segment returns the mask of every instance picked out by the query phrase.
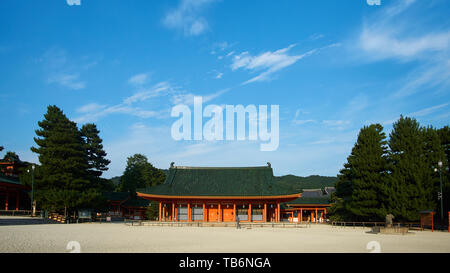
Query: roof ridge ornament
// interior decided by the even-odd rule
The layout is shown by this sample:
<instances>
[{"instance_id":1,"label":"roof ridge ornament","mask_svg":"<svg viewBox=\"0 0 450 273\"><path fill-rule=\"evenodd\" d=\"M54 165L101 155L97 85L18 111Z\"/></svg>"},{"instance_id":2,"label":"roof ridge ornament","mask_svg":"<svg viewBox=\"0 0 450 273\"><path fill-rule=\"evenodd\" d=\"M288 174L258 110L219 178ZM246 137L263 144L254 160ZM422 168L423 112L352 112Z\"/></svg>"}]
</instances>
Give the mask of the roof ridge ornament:
<instances>
[{"instance_id":1,"label":"roof ridge ornament","mask_svg":"<svg viewBox=\"0 0 450 273\"><path fill-rule=\"evenodd\" d=\"M268 167L271 168L271 163L269 162L267 162Z\"/></svg>"},{"instance_id":2,"label":"roof ridge ornament","mask_svg":"<svg viewBox=\"0 0 450 273\"><path fill-rule=\"evenodd\" d=\"M170 168L174 168L174 164L176 163L172 162L170 164Z\"/></svg>"}]
</instances>

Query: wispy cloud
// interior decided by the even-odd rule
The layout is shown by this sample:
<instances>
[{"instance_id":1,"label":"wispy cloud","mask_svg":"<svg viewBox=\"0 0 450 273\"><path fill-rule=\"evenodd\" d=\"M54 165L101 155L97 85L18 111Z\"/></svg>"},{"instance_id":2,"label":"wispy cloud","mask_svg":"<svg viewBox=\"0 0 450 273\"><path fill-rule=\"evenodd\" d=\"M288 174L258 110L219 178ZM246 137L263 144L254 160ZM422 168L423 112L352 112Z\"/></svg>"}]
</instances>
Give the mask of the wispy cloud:
<instances>
[{"instance_id":1,"label":"wispy cloud","mask_svg":"<svg viewBox=\"0 0 450 273\"><path fill-rule=\"evenodd\" d=\"M74 90L78 90L86 88L86 82L82 80L80 74L97 65L98 61L91 61L88 57L78 58L82 61L71 60L64 49L57 47L52 47L45 52L37 61L42 64L46 75L46 82L49 84L57 84L63 87Z\"/></svg>"},{"instance_id":2,"label":"wispy cloud","mask_svg":"<svg viewBox=\"0 0 450 273\"><path fill-rule=\"evenodd\" d=\"M328 48L340 46L339 42L322 47L310 50L303 54L299 55L291 55L287 52L296 46L293 44L285 48L280 49L273 52L269 51L253 56L247 51L243 52L238 55L234 55L231 66L232 71L235 71L239 69L244 69L253 72L263 71L256 76L244 82L243 85L254 82L269 80L271 75L285 68L294 64L298 61L306 57L314 54Z\"/></svg>"},{"instance_id":3,"label":"wispy cloud","mask_svg":"<svg viewBox=\"0 0 450 273\"><path fill-rule=\"evenodd\" d=\"M188 93L186 94L177 94L173 96L172 96L171 100L173 104L193 105L194 100L194 96L199 96L192 93ZM216 98L229 91L231 89L227 88L226 88L210 94L204 95L202 95L202 102L205 103L210 101Z\"/></svg>"},{"instance_id":4,"label":"wispy cloud","mask_svg":"<svg viewBox=\"0 0 450 273\"><path fill-rule=\"evenodd\" d=\"M171 85L167 82L161 82L149 88L143 89L133 95L126 98L123 102L128 105L139 101L144 101L148 99L153 97L157 97L169 92L173 91L173 89Z\"/></svg>"},{"instance_id":5,"label":"wispy cloud","mask_svg":"<svg viewBox=\"0 0 450 273\"><path fill-rule=\"evenodd\" d=\"M177 8L167 13L163 20L164 25L169 28L174 29L182 30L186 36L196 36L204 33L209 27L207 20L203 17L201 15L202 12L207 5L213 2L216 2L216 0L181 0Z\"/></svg>"},{"instance_id":6,"label":"wispy cloud","mask_svg":"<svg viewBox=\"0 0 450 273\"><path fill-rule=\"evenodd\" d=\"M238 55L234 56L231 66L231 69L234 71L238 69L244 69L252 71L263 71L259 75L248 80L242 84L247 84L253 82L259 81L263 81L269 79L269 76L274 73L295 63L299 60L309 55L313 54L316 51L314 50L309 51L301 55L289 55L287 52L296 45L290 45L288 47L274 51L275 52L268 51L256 56L249 55L249 52L244 52Z\"/></svg>"},{"instance_id":7,"label":"wispy cloud","mask_svg":"<svg viewBox=\"0 0 450 273\"><path fill-rule=\"evenodd\" d=\"M401 0L390 3L378 12L367 18L356 40L356 44L362 55L361 60L372 62L391 60L413 63L417 67L397 83L399 87L392 93L392 98L396 99L410 96L431 87L448 87L450 83L450 27L437 28L426 20L426 16L418 16L418 12L431 16L436 9L430 10L427 6L428 2L411 0ZM444 1L433 3L441 5Z\"/></svg>"},{"instance_id":8,"label":"wispy cloud","mask_svg":"<svg viewBox=\"0 0 450 273\"><path fill-rule=\"evenodd\" d=\"M138 102L142 102L152 98L169 94L174 90L168 82L161 82L149 88L140 91L124 99L122 103L110 106L102 105L96 103L92 103L82 106L76 110L77 112L83 114L73 120L79 123L94 122L111 114L124 114L144 118L150 118L154 117L159 118L166 116L163 114L168 113L167 109L150 110L135 106L134 104Z\"/></svg>"},{"instance_id":9,"label":"wispy cloud","mask_svg":"<svg viewBox=\"0 0 450 273\"><path fill-rule=\"evenodd\" d=\"M129 78L128 83L135 86L140 86L146 83L148 79L149 75L148 73L142 73L135 75Z\"/></svg>"},{"instance_id":10,"label":"wispy cloud","mask_svg":"<svg viewBox=\"0 0 450 273\"><path fill-rule=\"evenodd\" d=\"M409 116L416 117L420 117L429 115L439 110L447 107L450 103L446 103L442 104L425 108L418 111L413 112L407 115Z\"/></svg>"},{"instance_id":11,"label":"wispy cloud","mask_svg":"<svg viewBox=\"0 0 450 273\"><path fill-rule=\"evenodd\" d=\"M58 74L50 75L47 80L48 84L56 83L62 86L66 87L70 89L77 90L85 88L86 84L85 82L80 80L79 77L79 73L74 73L76 74Z\"/></svg>"}]
</instances>

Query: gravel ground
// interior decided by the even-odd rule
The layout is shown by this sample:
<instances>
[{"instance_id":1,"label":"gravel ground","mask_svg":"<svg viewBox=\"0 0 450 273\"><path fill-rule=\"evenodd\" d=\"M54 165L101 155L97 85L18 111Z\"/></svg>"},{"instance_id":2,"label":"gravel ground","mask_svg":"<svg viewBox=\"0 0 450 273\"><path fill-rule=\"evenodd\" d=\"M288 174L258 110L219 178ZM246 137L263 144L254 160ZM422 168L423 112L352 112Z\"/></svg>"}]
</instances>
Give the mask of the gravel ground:
<instances>
[{"instance_id":1,"label":"gravel ground","mask_svg":"<svg viewBox=\"0 0 450 273\"><path fill-rule=\"evenodd\" d=\"M374 249L367 245L379 246L380 252L450 252L450 233L446 232L415 231L407 235L384 235L367 233L368 228L338 228L325 225L313 225L309 228L263 228L241 229L218 227L175 227L129 226L122 223L85 223L79 224L0 225L0 252L69 252L67 248L69 241L75 241L79 243L81 252L229 252L272 252L277 253L298 252L356 252L367 253Z\"/></svg>"}]
</instances>

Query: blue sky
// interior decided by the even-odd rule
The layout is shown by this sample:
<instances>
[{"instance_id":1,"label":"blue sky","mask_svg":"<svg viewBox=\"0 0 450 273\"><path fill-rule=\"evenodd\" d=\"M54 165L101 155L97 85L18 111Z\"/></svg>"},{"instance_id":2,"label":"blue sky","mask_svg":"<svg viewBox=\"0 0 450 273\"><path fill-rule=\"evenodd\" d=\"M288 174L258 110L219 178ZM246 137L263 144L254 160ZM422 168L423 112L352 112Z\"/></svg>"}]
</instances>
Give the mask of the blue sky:
<instances>
[{"instance_id":1,"label":"blue sky","mask_svg":"<svg viewBox=\"0 0 450 273\"><path fill-rule=\"evenodd\" d=\"M417 118L422 125L444 126L450 123L450 3L445 0L415 1L411 0L393 1L381 0L381 6L369 6L365 0L339 1L289 1L185 0L167 1L81 0L79 5L69 5L66 0L42 1L24 1L2 0L0 5L0 119L3 126L0 142L5 148L0 157L8 150L16 151L23 160L38 162L37 156L30 151L38 121L42 119L48 105L56 105L63 109L66 115L79 124L95 122L100 130L111 164L105 178L123 173L127 157L142 152L158 168L168 168L171 161L178 165L211 166L243 166L264 165L270 161L276 175L293 174L305 176L313 174L336 175L350 152L360 128L371 123L382 123L388 135L394 121L402 114ZM205 104L280 105L280 146L275 152L261 152L258 141L173 141L169 130L176 119L170 116L171 107L179 103L191 104L193 96L202 96Z\"/></svg>"}]
</instances>

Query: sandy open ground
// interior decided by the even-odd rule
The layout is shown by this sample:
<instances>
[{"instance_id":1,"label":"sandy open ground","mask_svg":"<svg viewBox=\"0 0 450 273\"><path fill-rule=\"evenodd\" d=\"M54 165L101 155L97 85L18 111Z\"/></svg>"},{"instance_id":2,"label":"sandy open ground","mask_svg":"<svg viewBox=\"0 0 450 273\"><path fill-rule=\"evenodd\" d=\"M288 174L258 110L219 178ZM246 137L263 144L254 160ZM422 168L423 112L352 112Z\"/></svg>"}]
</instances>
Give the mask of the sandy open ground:
<instances>
[{"instance_id":1,"label":"sandy open ground","mask_svg":"<svg viewBox=\"0 0 450 273\"><path fill-rule=\"evenodd\" d=\"M309 228L263 228L241 229L222 227L169 227L147 226L128 226L122 223L85 223L78 224L0 225L0 252L68 252L67 247L68 242L73 241L79 242L82 252L273 252L277 253L298 252L370 252L367 246L370 241L378 241L381 252L450 252L450 232L415 231L407 235L384 235L367 233L368 228L338 228L325 225L313 225Z\"/></svg>"}]
</instances>

